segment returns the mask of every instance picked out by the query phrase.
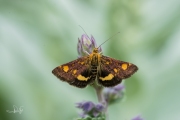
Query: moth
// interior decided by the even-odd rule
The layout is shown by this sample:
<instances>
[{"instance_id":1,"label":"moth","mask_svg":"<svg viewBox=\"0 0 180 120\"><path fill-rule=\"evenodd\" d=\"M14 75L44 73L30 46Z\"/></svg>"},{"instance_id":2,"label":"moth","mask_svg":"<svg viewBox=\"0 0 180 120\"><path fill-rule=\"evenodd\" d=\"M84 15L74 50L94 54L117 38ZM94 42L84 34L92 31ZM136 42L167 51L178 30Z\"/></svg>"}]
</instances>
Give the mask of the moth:
<instances>
[{"instance_id":1,"label":"moth","mask_svg":"<svg viewBox=\"0 0 180 120\"><path fill-rule=\"evenodd\" d=\"M104 86L105 87L112 87L122 82L122 79L124 79L128 78L135 73L138 69L139 68L135 65L131 63L118 60L117 60L113 58L102 55L98 50L98 48L94 48L92 52L89 55L81 57L75 60L65 64L59 66L52 70L52 73L59 79L79 88L83 88L90 84L94 83L96 81L100 85Z\"/></svg>"}]
</instances>

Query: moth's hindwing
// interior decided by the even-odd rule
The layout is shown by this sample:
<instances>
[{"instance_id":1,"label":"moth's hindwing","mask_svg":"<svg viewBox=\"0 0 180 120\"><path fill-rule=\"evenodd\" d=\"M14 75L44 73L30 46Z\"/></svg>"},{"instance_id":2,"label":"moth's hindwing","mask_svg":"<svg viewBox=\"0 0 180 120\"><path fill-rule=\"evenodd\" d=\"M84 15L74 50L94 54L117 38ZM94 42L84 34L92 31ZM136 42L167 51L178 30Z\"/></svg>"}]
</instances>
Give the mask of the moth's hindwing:
<instances>
[{"instance_id":1,"label":"moth's hindwing","mask_svg":"<svg viewBox=\"0 0 180 120\"><path fill-rule=\"evenodd\" d=\"M62 65L55 68L52 72L55 76L57 76L60 80L68 82L69 84L77 87L82 88L86 87L89 83L93 82L94 79L91 78L92 74L90 70L89 69L90 67L87 61L88 60L87 57L80 57L82 58L78 58L78 59Z\"/></svg>"},{"instance_id":2,"label":"moth's hindwing","mask_svg":"<svg viewBox=\"0 0 180 120\"><path fill-rule=\"evenodd\" d=\"M114 86L120 83L121 83L122 79L125 79L129 77L133 74L138 70L138 67L135 65L131 63L126 62L118 60L105 56L102 55L101 57L101 61L100 68L98 71L98 83L106 87L109 87Z\"/></svg>"}]
</instances>

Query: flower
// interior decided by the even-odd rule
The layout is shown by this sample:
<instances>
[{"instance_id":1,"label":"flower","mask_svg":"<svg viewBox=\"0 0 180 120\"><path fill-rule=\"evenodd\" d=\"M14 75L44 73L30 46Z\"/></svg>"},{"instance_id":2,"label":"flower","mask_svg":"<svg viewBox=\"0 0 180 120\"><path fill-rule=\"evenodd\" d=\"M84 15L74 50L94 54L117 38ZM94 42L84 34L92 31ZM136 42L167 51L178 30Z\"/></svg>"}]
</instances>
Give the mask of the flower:
<instances>
[{"instance_id":1,"label":"flower","mask_svg":"<svg viewBox=\"0 0 180 120\"><path fill-rule=\"evenodd\" d=\"M78 115L82 118L89 116L92 117L96 117L100 115L100 113L101 115L104 109L105 108L103 104L99 103L98 104L94 104L94 103L90 101L88 101L84 102L76 103L76 107L81 109L84 111Z\"/></svg>"},{"instance_id":2,"label":"flower","mask_svg":"<svg viewBox=\"0 0 180 120\"><path fill-rule=\"evenodd\" d=\"M100 103L98 103L97 105L96 103L95 109L100 112L102 112L104 109L104 105Z\"/></svg>"},{"instance_id":3,"label":"flower","mask_svg":"<svg viewBox=\"0 0 180 120\"><path fill-rule=\"evenodd\" d=\"M103 91L105 100L106 100L106 102L110 103L114 101L123 97L124 92L124 88L125 88L123 84L119 84L114 87L109 88L105 88Z\"/></svg>"},{"instance_id":4,"label":"flower","mask_svg":"<svg viewBox=\"0 0 180 120\"><path fill-rule=\"evenodd\" d=\"M103 104L99 103L97 105L96 103L95 109L93 111L93 116L96 117L102 113L105 108Z\"/></svg>"},{"instance_id":5,"label":"flower","mask_svg":"<svg viewBox=\"0 0 180 120\"><path fill-rule=\"evenodd\" d=\"M84 33L81 37L81 39L78 38L78 42L77 49L79 56L80 57L88 55L92 53L93 49L97 47L96 42L93 36L91 34L91 38L85 34ZM103 51L102 50L100 46L99 48L99 52Z\"/></svg>"},{"instance_id":6,"label":"flower","mask_svg":"<svg viewBox=\"0 0 180 120\"><path fill-rule=\"evenodd\" d=\"M77 106L76 107L81 109L86 113L90 112L94 107L95 106L93 102L89 101L85 102L76 103Z\"/></svg>"},{"instance_id":7,"label":"flower","mask_svg":"<svg viewBox=\"0 0 180 120\"><path fill-rule=\"evenodd\" d=\"M139 115L135 117L130 120L145 120Z\"/></svg>"}]
</instances>

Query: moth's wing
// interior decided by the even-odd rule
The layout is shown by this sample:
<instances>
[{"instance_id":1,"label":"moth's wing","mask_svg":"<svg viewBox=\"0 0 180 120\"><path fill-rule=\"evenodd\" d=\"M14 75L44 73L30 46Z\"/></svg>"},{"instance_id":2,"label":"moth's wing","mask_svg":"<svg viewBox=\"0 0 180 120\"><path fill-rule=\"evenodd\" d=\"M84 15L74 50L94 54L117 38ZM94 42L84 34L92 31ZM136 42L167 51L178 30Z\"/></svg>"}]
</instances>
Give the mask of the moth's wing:
<instances>
[{"instance_id":1,"label":"moth's wing","mask_svg":"<svg viewBox=\"0 0 180 120\"><path fill-rule=\"evenodd\" d=\"M116 85L120 83L121 83L122 79L125 79L129 77L133 74L138 70L138 67L135 65L131 63L126 62L114 59L106 56L102 56L101 58L101 62L100 67L98 70L98 83L106 87L111 87Z\"/></svg>"},{"instance_id":2,"label":"moth's wing","mask_svg":"<svg viewBox=\"0 0 180 120\"><path fill-rule=\"evenodd\" d=\"M92 80L91 75L92 74L90 70L88 69L90 68L88 62L88 58L86 57L82 57L80 58L79 58L75 60L70 62L57 67L54 69L53 69L52 73L58 78L63 81L67 82L71 85L81 88L82 88L86 87L89 83L93 82L93 78Z\"/></svg>"}]
</instances>

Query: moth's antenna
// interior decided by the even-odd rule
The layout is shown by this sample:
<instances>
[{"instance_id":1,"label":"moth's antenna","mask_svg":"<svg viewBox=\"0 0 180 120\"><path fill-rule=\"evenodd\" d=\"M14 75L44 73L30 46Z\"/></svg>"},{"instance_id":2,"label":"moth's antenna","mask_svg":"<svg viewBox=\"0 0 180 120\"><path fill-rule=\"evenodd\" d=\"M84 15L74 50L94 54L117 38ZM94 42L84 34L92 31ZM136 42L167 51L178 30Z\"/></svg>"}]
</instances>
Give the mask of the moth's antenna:
<instances>
[{"instance_id":1,"label":"moth's antenna","mask_svg":"<svg viewBox=\"0 0 180 120\"><path fill-rule=\"evenodd\" d=\"M87 36L89 39L90 39L86 32L79 24L79 28L80 26L81 28Z\"/></svg>"},{"instance_id":2,"label":"moth's antenna","mask_svg":"<svg viewBox=\"0 0 180 120\"><path fill-rule=\"evenodd\" d=\"M100 44L98 48L106 42L112 38L116 35L120 33L121 32L118 32L116 33L106 40L101 44Z\"/></svg>"}]
</instances>

